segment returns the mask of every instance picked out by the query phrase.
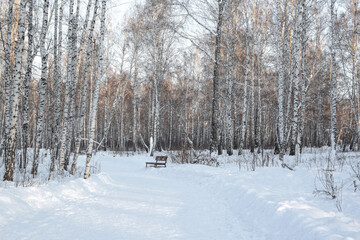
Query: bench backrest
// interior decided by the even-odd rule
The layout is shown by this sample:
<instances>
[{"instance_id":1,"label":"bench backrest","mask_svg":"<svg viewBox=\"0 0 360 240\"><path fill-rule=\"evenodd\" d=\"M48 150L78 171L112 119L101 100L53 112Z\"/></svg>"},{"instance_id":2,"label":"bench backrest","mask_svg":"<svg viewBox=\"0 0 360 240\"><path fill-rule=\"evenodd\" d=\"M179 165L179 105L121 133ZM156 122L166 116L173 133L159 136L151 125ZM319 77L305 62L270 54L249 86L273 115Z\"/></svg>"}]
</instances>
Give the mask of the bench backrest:
<instances>
[{"instance_id":1,"label":"bench backrest","mask_svg":"<svg viewBox=\"0 0 360 240\"><path fill-rule=\"evenodd\" d=\"M167 162L167 158L169 157L165 156L156 156L155 160L157 161L155 162Z\"/></svg>"}]
</instances>

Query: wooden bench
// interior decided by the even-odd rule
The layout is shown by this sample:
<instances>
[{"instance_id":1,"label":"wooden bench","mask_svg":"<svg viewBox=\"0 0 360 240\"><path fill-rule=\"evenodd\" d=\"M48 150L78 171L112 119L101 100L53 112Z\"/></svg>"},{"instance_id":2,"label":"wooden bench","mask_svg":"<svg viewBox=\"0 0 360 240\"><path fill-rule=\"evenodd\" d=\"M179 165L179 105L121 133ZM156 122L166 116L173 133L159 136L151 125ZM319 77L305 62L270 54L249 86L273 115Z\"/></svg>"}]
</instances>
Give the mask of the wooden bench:
<instances>
[{"instance_id":1,"label":"wooden bench","mask_svg":"<svg viewBox=\"0 0 360 240\"><path fill-rule=\"evenodd\" d=\"M156 167L154 168L161 167L166 167L167 159L169 157L165 156L156 156L155 161L156 162L146 162L146 166L147 168L149 164L150 167Z\"/></svg>"}]
</instances>

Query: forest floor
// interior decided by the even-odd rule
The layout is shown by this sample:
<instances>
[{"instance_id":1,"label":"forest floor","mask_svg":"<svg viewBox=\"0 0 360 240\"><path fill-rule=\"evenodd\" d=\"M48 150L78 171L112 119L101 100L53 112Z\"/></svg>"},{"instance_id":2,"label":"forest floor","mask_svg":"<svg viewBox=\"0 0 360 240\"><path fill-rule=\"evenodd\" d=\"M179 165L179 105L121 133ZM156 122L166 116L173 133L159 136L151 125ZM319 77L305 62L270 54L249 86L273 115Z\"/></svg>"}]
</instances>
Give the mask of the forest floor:
<instances>
[{"instance_id":1,"label":"forest floor","mask_svg":"<svg viewBox=\"0 0 360 240\"><path fill-rule=\"evenodd\" d=\"M360 191L354 192L352 173L343 164L334 176L338 196L334 199L325 195L317 195L313 194L316 184L319 191L322 187L319 175L319 157L315 158L313 153L307 154L308 160L298 165L293 172L277 166L250 169L248 164L237 156L220 158L218 167L193 164L179 164L169 163L167 168L145 168L145 162L152 159L145 155L122 157L100 152L95 157L101 165L101 173L94 174L87 180L80 178L66 179L28 187L16 187L4 184L0 186L0 239L14 240L23 239L108 239L141 240L150 239L223 240L258 239L262 240L305 239L360 239ZM84 155L79 163L83 165Z\"/></svg>"}]
</instances>

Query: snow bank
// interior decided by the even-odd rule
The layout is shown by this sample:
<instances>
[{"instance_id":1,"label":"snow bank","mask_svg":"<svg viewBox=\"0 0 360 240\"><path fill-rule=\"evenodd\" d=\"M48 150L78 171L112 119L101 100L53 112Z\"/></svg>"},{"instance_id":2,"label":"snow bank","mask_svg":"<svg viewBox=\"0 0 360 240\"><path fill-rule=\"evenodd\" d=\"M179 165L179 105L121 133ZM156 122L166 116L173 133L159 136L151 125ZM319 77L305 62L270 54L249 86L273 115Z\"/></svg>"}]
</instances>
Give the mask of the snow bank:
<instances>
[{"instance_id":1,"label":"snow bank","mask_svg":"<svg viewBox=\"0 0 360 240\"><path fill-rule=\"evenodd\" d=\"M117 157L99 154L95 157L101 162L102 173L91 176L89 180L78 179L25 188L0 188L0 239L168 239L277 239L360 239L360 194L347 185L343 187L342 213L338 212L334 202L324 196L313 196L315 172L302 167L293 172L279 167L259 168L254 171L239 171L237 164L228 163L216 168L202 165L182 165L170 164L164 169L145 168L145 162L150 160L148 156Z\"/></svg>"},{"instance_id":2,"label":"snow bank","mask_svg":"<svg viewBox=\"0 0 360 240\"><path fill-rule=\"evenodd\" d=\"M217 169L203 166L182 166L165 173L178 178L187 178L212 193L214 198L221 199L223 204L227 206L237 216L245 220L248 228L259 233L267 239L360 239L360 198L359 193L353 193L344 190L343 197L343 212L339 213L333 201L321 196L317 197L313 195L314 185L314 174L310 171L301 168L293 172L280 168L268 168L258 169L254 172L240 172L236 170L236 166Z\"/></svg>"}]
</instances>

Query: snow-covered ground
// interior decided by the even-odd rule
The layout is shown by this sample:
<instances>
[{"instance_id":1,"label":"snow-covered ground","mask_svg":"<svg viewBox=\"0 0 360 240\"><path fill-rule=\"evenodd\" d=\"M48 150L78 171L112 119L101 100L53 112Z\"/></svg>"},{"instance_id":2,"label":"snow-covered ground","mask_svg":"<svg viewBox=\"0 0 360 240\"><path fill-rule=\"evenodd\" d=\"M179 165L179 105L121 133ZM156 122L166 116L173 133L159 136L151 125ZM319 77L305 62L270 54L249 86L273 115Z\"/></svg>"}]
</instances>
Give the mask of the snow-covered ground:
<instances>
[{"instance_id":1,"label":"snow-covered ground","mask_svg":"<svg viewBox=\"0 0 360 240\"><path fill-rule=\"evenodd\" d=\"M121 157L100 153L95 157L101 164L102 172L84 180L80 178L53 182L41 186L24 187L1 186L0 191L0 239L47 239L122 239L126 240L163 239L209 240L246 239L280 240L285 239L360 239L360 192L354 192L349 172L343 170L336 178L341 177L343 185L341 207L341 213L336 206L336 201L322 195L317 196L313 194L317 172L311 165L318 164L311 153L312 160L297 167L294 172L278 167L258 168L254 171L247 171L244 164L240 171L236 158L222 158L219 168L202 165L189 165L170 164L164 169L145 168L145 162L152 159L144 155Z\"/></svg>"}]
</instances>

